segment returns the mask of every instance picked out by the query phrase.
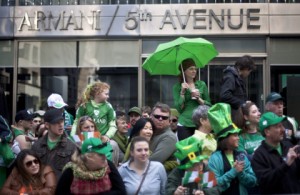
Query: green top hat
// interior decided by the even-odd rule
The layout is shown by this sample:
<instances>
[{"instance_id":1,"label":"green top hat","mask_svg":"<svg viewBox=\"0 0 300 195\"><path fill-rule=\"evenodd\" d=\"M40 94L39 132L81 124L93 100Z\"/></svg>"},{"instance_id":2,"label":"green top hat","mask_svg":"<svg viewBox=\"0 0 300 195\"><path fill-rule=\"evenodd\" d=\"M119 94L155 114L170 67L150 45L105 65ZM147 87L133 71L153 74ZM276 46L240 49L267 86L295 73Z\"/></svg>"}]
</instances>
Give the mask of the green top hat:
<instances>
[{"instance_id":1,"label":"green top hat","mask_svg":"<svg viewBox=\"0 0 300 195\"><path fill-rule=\"evenodd\" d=\"M217 103L210 108L208 112L208 118L211 124L211 126L217 138L218 139L227 137L229 134L238 133L240 132L240 129L232 122L231 117L231 109L229 104L223 103Z\"/></svg>"},{"instance_id":2,"label":"green top hat","mask_svg":"<svg viewBox=\"0 0 300 195\"><path fill-rule=\"evenodd\" d=\"M275 125L281 122L287 118L285 117L280 117L274 113L272 112L267 112L263 114L260 119L259 124L260 131L261 131L264 136L264 129L265 129L272 125Z\"/></svg>"},{"instance_id":3,"label":"green top hat","mask_svg":"<svg viewBox=\"0 0 300 195\"><path fill-rule=\"evenodd\" d=\"M187 169L192 167L193 165L194 164L202 161L203 160L208 158L207 156L203 155L201 155L202 145L203 141L199 141L199 140L193 137L189 137L176 143L176 145L177 151L174 153L175 157L179 159L180 163L181 164L177 167L180 169Z\"/></svg>"},{"instance_id":4,"label":"green top hat","mask_svg":"<svg viewBox=\"0 0 300 195\"><path fill-rule=\"evenodd\" d=\"M96 153L105 155L108 158L106 159L112 160L112 147L109 142L103 143L102 142L99 138L91 138L84 140L84 141L82 145L81 150L82 154L84 154L88 152L96 152Z\"/></svg>"}]
</instances>

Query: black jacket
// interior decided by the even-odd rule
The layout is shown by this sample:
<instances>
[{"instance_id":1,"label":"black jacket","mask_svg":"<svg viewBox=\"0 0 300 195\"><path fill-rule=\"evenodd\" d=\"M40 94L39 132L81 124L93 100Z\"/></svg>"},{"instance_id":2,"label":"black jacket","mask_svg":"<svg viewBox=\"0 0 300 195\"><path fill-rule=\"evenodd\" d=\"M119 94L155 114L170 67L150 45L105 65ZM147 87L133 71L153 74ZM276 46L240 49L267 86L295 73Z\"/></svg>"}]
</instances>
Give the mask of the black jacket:
<instances>
[{"instance_id":1,"label":"black jacket","mask_svg":"<svg viewBox=\"0 0 300 195\"><path fill-rule=\"evenodd\" d=\"M120 175L118 171L114 165L111 161L107 160L108 164L109 167L111 172L109 173L109 177L112 185L112 189L108 192L104 192L99 194L108 195L126 195L126 189L121 176ZM56 187L56 191L55 194L58 195L71 195L71 190L70 190L73 179L74 178L73 171L71 168L67 168L63 173Z\"/></svg>"},{"instance_id":2,"label":"black jacket","mask_svg":"<svg viewBox=\"0 0 300 195\"><path fill-rule=\"evenodd\" d=\"M223 77L221 85L220 96L221 103L222 102L227 103L231 105L231 108L237 110L242 104L246 102L247 98L245 83L244 81L239 75L236 68L229 66L227 68L223 70Z\"/></svg>"},{"instance_id":3,"label":"black jacket","mask_svg":"<svg viewBox=\"0 0 300 195\"><path fill-rule=\"evenodd\" d=\"M291 145L285 145L281 142L282 150L282 155L281 157L277 150L272 148L263 141L260 147L256 150L252 159L252 167L256 175L260 190L262 194L300 194L300 160L298 157L295 161L291 166L288 166L285 161L286 156Z\"/></svg>"}]
</instances>

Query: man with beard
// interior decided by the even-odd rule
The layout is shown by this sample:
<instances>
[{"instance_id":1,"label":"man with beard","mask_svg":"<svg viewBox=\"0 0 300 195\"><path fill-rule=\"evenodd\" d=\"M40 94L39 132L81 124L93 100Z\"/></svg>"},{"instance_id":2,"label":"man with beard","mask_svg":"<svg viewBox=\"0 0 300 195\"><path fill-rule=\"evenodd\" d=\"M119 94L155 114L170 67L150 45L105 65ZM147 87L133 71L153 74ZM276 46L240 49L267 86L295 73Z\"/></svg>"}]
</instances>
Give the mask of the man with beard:
<instances>
[{"instance_id":1,"label":"man with beard","mask_svg":"<svg viewBox=\"0 0 300 195\"><path fill-rule=\"evenodd\" d=\"M140 119L142 114L141 109L138 107L133 107L131 108L130 108L128 112L130 127L128 130L128 131L127 135L129 136L132 129L136 122L136 121Z\"/></svg>"}]
</instances>

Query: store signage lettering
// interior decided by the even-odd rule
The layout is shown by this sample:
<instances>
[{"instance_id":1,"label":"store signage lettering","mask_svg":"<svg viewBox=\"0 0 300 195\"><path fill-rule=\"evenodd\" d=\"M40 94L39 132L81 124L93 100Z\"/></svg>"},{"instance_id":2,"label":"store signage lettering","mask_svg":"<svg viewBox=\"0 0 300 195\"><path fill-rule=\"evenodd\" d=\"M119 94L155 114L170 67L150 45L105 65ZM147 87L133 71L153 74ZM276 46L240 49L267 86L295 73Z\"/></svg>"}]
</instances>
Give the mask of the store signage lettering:
<instances>
[{"instance_id":1,"label":"store signage lettering","mask_svg":"<svg viewBox=\"0 0 300 195\"><path fill-rule=\"evenodd\" d=\"M100 27L100 15L101 11L99 10L94 10L96 11L92 11L92 16L91 18L86 16L83 12L80 12L80 17L77 17L74 15L74 11L70 11L70 15L67 15L65 11L61 12L59 15L55 16L54 17L51 11L47 14L46 14L42 11L36 11L34 12L34 16L33 23L29 16L27 12L25 14L21 21L21 23L19 27L18 28L19 31L22 31L24 26L28 26L28 30L39 31L42 27L42 30L48 31L55 30L69 30L69 28L73 28L73 30L84 30L82 26L83 20L84 20L90 25L91 29L96 30L101 30Z\"/></svg>"},{"instance_id":2,"label":"store signage lettering","mask_svg":"<svg viewBox=\"0 0 300 195\"><path fill-rule=\"evenodd\" d=\"M236 30L241 29L245 24L247 29L260 29L259 18L260 8L252 8L248 9L240 9L238 14L233 14L231 9L221 9L220 14L211 9L191 9L186 12L188 13L182 13L178 10L174 10L174 14L171 10L166 10L158 27L162 31L166 26L170 26L175 30L179 28L184 30L188 24L193 26L193 29L197 30L206 29L213 30L213 23L217 24L218 28L222 30L226 28ZM23 31L25 25L29 31L38 31L42 30L46 31L57 30L64 31L71 30L87 30L83 28L83 22L87 23L91 30L101 31L101 10L90 11L92 15L87 16L84 12L80 11L75 14L73 10L68 13L63 11L57 15L55 15L50 11L46 13L42 11L34 11L34 17L30 17L26 11L18 27L18 31ZM125 18L124 25L127 30L136 30L142 22L152 22L152 12L138 10L136 11L130 11ZM238 21L232 22L232 16L238 17ZM111 20L113 23L114 19Z\"/></svg>"}]
</instances>

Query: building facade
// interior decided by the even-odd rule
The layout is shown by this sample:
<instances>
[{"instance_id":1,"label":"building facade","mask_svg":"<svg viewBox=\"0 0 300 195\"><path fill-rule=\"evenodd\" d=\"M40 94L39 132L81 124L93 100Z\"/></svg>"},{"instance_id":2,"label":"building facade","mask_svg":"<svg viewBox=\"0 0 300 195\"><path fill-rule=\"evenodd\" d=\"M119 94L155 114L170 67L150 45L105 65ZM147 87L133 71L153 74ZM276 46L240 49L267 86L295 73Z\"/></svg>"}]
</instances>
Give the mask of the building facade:
<instances>
[{"instance_id":1,"label":"building facade","mask_svg":"<svg viewBox=\"0 0 300 195\"><path fill-rule=\"evenodd\" d=\"M180 36L192 38L201 37L213 42L219 53L205 68L199 69L199 78L207 83L213 104L219 101L219 94L222 71L227 65L233 65L238 57L247 54L252 56L257 64L257 68L247 80L248 98L253 101L263 110L265 96L271 91L281 92L286 98L287 115L295 116L300 122L300 114L297 101L300 96L298 84L300 80L300 56L297 52L300 48L300 5L295 1L275 2L225 0L225 1L200 0L182 1L154 1L147 0L140 2L133 0L22 0L18 1L2 0L0 8L0 106L1 114L11 121L16 111L24 108L34 110L45 109L47 97L52 93L59 93L69 105L70 112L74 113L76 101L81 95L86 85L95 80L107 81L111 86L110 101L115 109L127 110L133 106L153 105L158 101L164 102L173 107L172 87L179 79L175 76L150 76L142 67L143 62L156 48L159 44L173 40Z\"/></svg>"}]
</instances>

